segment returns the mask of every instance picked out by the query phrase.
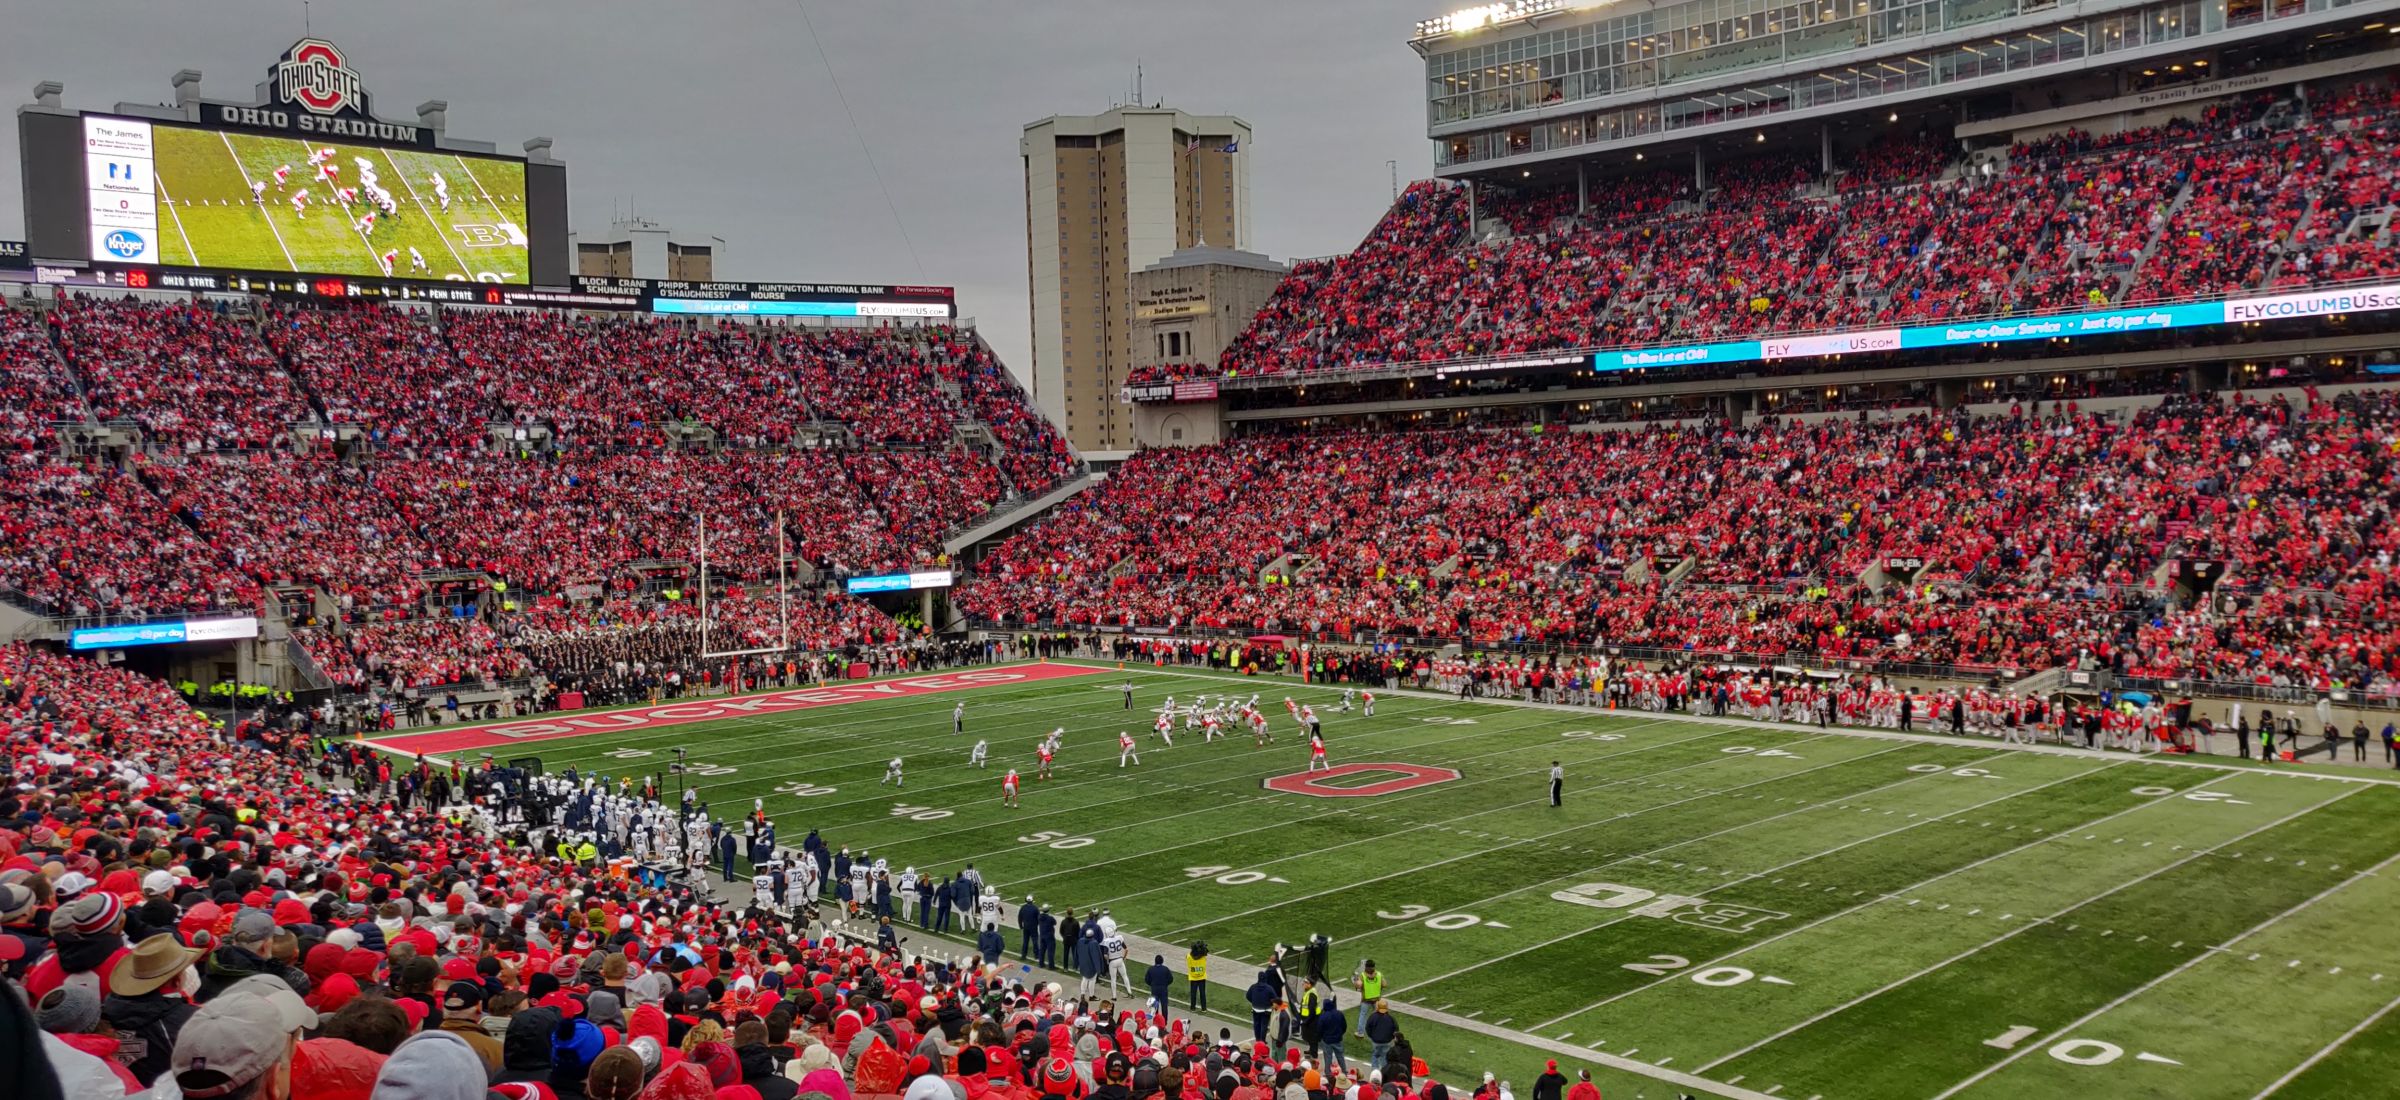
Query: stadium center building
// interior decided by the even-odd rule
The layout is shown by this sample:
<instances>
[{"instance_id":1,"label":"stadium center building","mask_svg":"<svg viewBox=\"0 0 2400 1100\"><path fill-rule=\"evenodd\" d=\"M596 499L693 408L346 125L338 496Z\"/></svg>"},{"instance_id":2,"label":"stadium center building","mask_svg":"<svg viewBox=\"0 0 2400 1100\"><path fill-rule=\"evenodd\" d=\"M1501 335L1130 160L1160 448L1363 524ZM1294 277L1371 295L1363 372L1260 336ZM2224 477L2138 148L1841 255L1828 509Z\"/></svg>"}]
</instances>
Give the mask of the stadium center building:
<instances>
[{"instance_id":1,"label":"stadium center building","mask_svg":"<svg viewBox=\"0 0 2400 1100\"><path fill-rule=\"evenodd\" d=\"M1846 179L1863 152L1906 139L1935 148L1950 162L1923 182L1954 183L2005 170L2012 147L2076 131L2097 141L2242 103L2254 139L2305 120L2312 105L2400 69L2400 4L2391 0L2072 3L2019 0L1702 0L1605 3L1511 0L1420 20L1407 42L1424 62L1423 112L1438 185L1465 193L1462 248L1494 250L1596 226L1709 215L1724 201L1723 179L1769 157L1804 165L1810 177L1789 196L1840 211ZM2127 392L2345 380L2392 366L2400 319L2344 298L2257 306L2159 305L2131 294L2143 261L2136 259L2113 294L2011 306L2012 316L2148 304L2142 316L1912 330L1778 330L1762 325L1744 341L1679 339L1673 331L1633 344L1602 339L1541 353L1348 363L1342 371L1184 374L1128 387L1142 444L1163 445L1311 425L1365 427L1542 423L1600 427L1706 418L1896 412ZM1631 183L1670 173L1687 184L1671 204L1637 216L1616 207ZM1501 206L1556 212L1554 220L1531 226L1492 215ZM2157 323L2191 331L2141 335Z\"/></svg>"}]
</instances>

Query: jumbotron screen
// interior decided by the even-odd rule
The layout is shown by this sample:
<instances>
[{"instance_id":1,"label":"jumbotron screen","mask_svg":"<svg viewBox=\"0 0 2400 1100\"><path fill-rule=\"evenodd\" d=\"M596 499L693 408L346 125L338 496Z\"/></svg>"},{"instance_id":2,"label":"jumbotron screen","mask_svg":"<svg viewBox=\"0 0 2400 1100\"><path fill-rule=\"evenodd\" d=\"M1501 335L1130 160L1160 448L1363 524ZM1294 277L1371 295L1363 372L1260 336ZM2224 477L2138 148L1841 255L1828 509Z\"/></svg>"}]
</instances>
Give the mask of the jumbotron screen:
<instances>
[{"instance_id":1,"label":"jumbotron screen","mask_svg":"<svg viewBox=\"0 0 2400 1100\"><path fill-rule=\"evenodd\" d=\"M319 136L246 133L89 115L83 116L84 186L89 210L90 258L95 262L449 280L525 285L530 275L526 165L520 161L421 149L351 144Z\"/></svg>"}]
</instances>

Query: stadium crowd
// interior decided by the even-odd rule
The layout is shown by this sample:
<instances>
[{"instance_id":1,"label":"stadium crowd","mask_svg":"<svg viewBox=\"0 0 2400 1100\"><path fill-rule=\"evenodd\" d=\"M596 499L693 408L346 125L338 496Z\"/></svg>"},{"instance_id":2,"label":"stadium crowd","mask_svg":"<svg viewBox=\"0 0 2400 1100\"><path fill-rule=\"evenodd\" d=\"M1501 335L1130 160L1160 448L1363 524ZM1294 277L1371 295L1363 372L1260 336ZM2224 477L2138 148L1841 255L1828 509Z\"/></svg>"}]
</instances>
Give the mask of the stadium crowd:
<instances>
[{"instance_id":1,"label":"stadium crowd","mask_svg":"<svg viewBox=\"0 0 2400 1100\"><path fill-rule=\"evenodd\" d=\"M2353 280L2400 271L2400 254L2385 228L2400 151L2400 93L2376 83L2318 101L2303 115L2271 95L2239 98L2158 127L2101 136L2071 131L1967 161L1918 135L1868 145L1828 178L1814 178L1813 163L1772 155L1712 168L1706 192L1694 191L1689 168L1664 168L1605 183L1607 199L1578 216L1571 194L1452 187L1429 182L1410 187L1350 254L1295 264L1262 311L1216 364L1178 364L1142 372L1139 383L1218 374L1294 374L1544 351L2055 311Z\"/></svg>"},{"instance_id":2,"label":"stadium crowd","mask_svg":"<svg viewBox=\"0 0 2400 1100\"><path fill-rule=\"evenodd\" d=\"M541 779L507 767L401 767L332 738L309 711L266 707L230 723L207 720L155 679L15 644L0 646L0 728L14 769L0 809L0 1023L13 1055L0 1065L0 1087L23 1100L207 1097L229 1100L753 1100L794 1098L1221 1100L1234 1094L1295 1100L1448 1100L1390 1016L1360 1024L1373 1049L1362 1061L1332 1001L1270 1045L1173 1008L1163 958L1142 978L1151 1000L1094 983L1114 923L1064 929L1078 991L1000 966L998 889L967 870L942 879L980 939L974 953L905 953L888 921L870 939L839 931L828 918L853 901L849 860L812 834L796 850L778 847L764 813L730 824L698 800L671 807L654 784L573 775ZM705 888L713 856L730 871L741 840L789 862L731 898ZM1253 982L1281 990L1285 969L1270 962ZM934 928L930 889L917 899L922 930ZM698 869L690 879L655 873L658 863ZM1307 981L1293 959L1293 1003ZM1499 1095L1488 1074L1476 1096Z\"/></svg>"},{"instance_id":3,"label":"stadium crowd","mask_svg":"<svg viewBox=\"0 0 2400 1100\"><path fill-rule=\"evenodd\" d=\"M2370 390L2307 402L2175 400L2119 418L2058 406L2040 414L1915 416L1878 422L1675 426L1611 432L1438 432L1250 437L1206 448L1143 452L1082 499L1000 548L957 596L960 606L988 621L1530 642L1829 657L2026 670L2080 663L2149 675L2394 692L2400 685L2400 652L2388 639L2400 602L2389 479L2400 456L2400 394ZM2212 592L2174 591L2177 562L2224 561L2224 579Z\"/></svg>"}]
</instances>

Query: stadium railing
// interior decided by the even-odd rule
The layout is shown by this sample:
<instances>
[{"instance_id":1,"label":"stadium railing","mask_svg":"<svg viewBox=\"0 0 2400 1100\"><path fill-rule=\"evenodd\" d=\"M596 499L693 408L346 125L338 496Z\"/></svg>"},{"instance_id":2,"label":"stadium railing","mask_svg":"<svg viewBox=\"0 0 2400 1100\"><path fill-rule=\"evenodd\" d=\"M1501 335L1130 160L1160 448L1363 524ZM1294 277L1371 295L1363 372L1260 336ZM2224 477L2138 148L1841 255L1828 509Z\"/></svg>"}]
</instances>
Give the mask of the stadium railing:
<instances>
[{"instance_id":1,"label":"stadium railing","mask_svg":"<svg viewBox=\"0 0 2400 1100\"><path fill-rule=\"evenodd\" d=\"M1844 326L1746 331L1738 337L1695 337L1627 343L1583 345L1517 352L1509 354L1389 363L1363 363L1309 370L1286 370L1262 373L1231 371L1222 368L1192 377L1214 379L1221 389L1260 389L1277 387L1293 379L1335 378L1344 381L1367 381L1402 378L1429 373L1472 372L1556 357L1588 357L1599 353L1685 347L1725 340L1787 339L1862 331L1870 326L1853 324ZM1918 322L1912 324L1971 325L1985 322L2091 312L2131 311L2210 303L2264 295L2332 292L2387 283L2384 279L2363 278L2288 287L2245 289L2202 295L2096 307L2087 303L2066 303L2055 307L1998 311Z\"/></svg>"}]
</instances>

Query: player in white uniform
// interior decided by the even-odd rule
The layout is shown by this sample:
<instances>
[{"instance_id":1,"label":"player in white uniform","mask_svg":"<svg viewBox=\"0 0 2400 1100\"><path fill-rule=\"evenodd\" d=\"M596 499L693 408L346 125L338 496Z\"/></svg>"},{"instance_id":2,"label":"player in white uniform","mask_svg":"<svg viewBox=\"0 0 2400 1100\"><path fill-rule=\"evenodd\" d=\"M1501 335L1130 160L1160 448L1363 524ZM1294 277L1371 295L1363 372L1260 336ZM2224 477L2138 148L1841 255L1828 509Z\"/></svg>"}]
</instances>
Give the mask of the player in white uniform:
<instances>
[{"instance_id":1,"label":"player in white uniform","mask_svg":"<svg viewBox=\"0 0 2400 1100\"><path fill-rule=\"evenodd\" d=\"M429 266L419 250L412 246L408 250L412 271L429 273Z\"/></svg>"},{"instance_id":2,"label":"player in white uniform","mask_svg":"<svg viewBox=\"0 0 2400 1100\"><path fill-rule=\"evenodd\" d=\"M1127 766L1128 761L1138 766L1140 762L1136 751L1134 738L1128 731L1120 731L1120 768Z\"/></svg>"},{"instance_id":3,"label":"player in white uniform","mask_svg":"<svg viewBox=\"0 0 2400 1100\"><path fill-rule=\"evenodd\" d=\"M1015 768L1011 768L1003 779L1003 802L1005 807L1016 808L1019 804L1019 775Z\"/></svg>"},{"instance_id":4,"label":"player in white uniform","mask_svg":"<svg viewBox=\"0 0 2400 1100\"><path fill-rule=\"evenodd\" d=\"M904 788L903 761L901 757L895 756L888 764L885 776L879 781L879 785L886 783L891 783L898 787Z\"/></svg>"},{"instance_id":5,"label":"player in white uniform","mask_svg":"<svg viewBox=\"0 0 2400 1100\"><path fill-rule=\"evenodd\" d=\"M431 184L443 213L448 213L450 205L450 197L445 179L437 172L431 175Z\"/></svg>"},{"instance_id":6,"label":"player in white uniform","mask_svg":"<svg viewBox=\"0 0 2400 1100\"><path fill-rule=\"evenodd\" d=\"M1342 693L1342 698L1339 710L1343 713L1350 713L1354 708L1355 697L1357 693L1355 688L1345 687Z\"/></svg>"},{"instance_id":7,"label":"player in white uniform","mask_svg":"<svg viewBox=\"0 0 2400 1100\"><path fill-rule=\"evenodd\" d=\"M267 181L259 180L251 183L254 203L263 205L263 198Z\"/></svg>"},{"instance_id":8,"label":"player in white uniform","mask_svg":"<svg viewBox=\"0 0 2400 1100\"><path fill-rule=\"evenodd\" d=\"M1171 747L1173 742L1171 735L1173 726L1171 716L1167 714L1162 713L1155 724L1155 730L1158 736L1166 746Z\"/></svg>"},{"instance_id":9,"label":"player in white uniform","mask_svg":"<svg viewBox=\"0 0 2400 1100\"><path fill-rule=\"evenodd\" d=\"M981 768L988 766L986 761L988 746L987 741L979 739L972 748L969 762L970 766Z\"/></svg>"},{"instance_id":10,"label":"player in white uniform","mask_svg":"<svg viewBox=\"0 0 2400 1100\"><path fill-rule=\"evenodd\" d=\"M1299 717L1306 730L1313 739L1321 734L1321 721L1310 706L1303 706L1300 710Z\"/></svg>"},{"instance_id":11,"label":"player in white uniform","mask_svg":"<svg viewBox=\"0 0 2400 1100\"><path fill-rule=\"evenodd\" d=\"M954 736L963 734L964 705L962 700L954 706L953 714Z\"/></svg>"}]
</instances>

